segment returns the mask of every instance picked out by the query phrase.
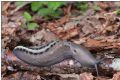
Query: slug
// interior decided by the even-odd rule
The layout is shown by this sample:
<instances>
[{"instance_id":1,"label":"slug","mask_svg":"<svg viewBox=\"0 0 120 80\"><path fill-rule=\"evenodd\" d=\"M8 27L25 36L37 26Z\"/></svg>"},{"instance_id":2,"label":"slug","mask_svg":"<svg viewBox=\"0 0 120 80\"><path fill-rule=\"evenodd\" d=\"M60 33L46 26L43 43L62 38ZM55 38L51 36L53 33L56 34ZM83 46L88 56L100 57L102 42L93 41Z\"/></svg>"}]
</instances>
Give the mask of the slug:
<instances>
[{"instance_id":1,"label":"slug","mask_svg":"<svg viewBox=\"0 0 120 80\"><path fill-rule=\"evenodd\" d=\"M37 66L40 67L45 67L53 65L57 63L59 63L66 59L71 59L69 58L77 60L82 66L86 66L88 67L92 65L93 66L95 66L97 74L98 76L97 64L99 61L93 57L93 56L87 49L82 46L71 42L59 40L54 40L56 41L52 41L44 45L40 46L36 48L29 48L21 46L18 46L14 48L13 53L16 57L25 62L31 65Z\"/></svg>"}]
</instances>

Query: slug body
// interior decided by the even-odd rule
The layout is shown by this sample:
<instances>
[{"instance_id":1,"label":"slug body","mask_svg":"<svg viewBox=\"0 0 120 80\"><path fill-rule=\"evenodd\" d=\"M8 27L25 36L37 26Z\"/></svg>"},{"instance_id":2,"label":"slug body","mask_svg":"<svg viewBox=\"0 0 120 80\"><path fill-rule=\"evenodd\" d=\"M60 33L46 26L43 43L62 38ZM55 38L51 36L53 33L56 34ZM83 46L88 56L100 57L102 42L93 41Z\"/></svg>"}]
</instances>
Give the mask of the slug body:
<instances>
[{"instance_id":1,"label":"slug body","mask_svg":"<svg viewBox=\"0 0 120 80\"><path fill-rule=\"evenodd\" d=\"M53 41L45 45L41 46L37 48L27 48L22 46L18 46L14 48L13 52L15 55L17 57L23 61L27 63L35 66L44 67L52 65L60 62L68 58L71 58L72 57L72 53L69 48L68 46L63 45L63 42L61 41Z\"/></svg>"},{"instance_id":2,"label":"slug body","mask_svg":"<svg viewBox=\"0 0 120 80\"><path fill-rule=\"evenodd\" d=\"M29 48L21 46L19 46L15 47L13 51L14 55L23 61L27 63L35 66L44 67L53 65L62 61L68 58L72 58L80 62L81 65L85 66L96 65L98 61L96 60L88 50L80 45L70 42L66 41L59 41L61 40L57 41L58 40L50 42L45 45L41 46L37 48Z\"/></svg>"}]
</instances>

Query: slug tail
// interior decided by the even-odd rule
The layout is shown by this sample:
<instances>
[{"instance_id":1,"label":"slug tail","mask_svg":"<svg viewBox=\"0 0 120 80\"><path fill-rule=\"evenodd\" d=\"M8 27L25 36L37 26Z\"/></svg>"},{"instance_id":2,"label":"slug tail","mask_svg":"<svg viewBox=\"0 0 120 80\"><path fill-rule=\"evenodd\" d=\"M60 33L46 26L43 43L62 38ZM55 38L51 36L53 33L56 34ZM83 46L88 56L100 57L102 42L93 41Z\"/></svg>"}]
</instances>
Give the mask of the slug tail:
<instances>
[{"instance_id":1,"label":"slug tail","mask_svg":"<svg viewBox=\"0 0 120 80\"><path fill-rule=\"evenodd\" d=\"M95 64L95 68L96 70L97 76L99 76L97 64Z\"/></svg>"},{"instance_id":2,"label":"slug tail","mask_svg":"<svg viewBox=\"0 0 120 80\"><path fill-rule=\"evenodd\" d=\"M107 58L103 58L97 61L96 60L96 64L99 64L105 60Z\"/></svg>"},{"instance_id":3,"label":"slug tail","mask_svg":"<svg viewBox=\"0 0 120 80\"><path fill-rule=\"evenodd\" d=\"M97 63L93 66L95 66L97 76L99 76L98 69L98 64L101 64L99 63L104 62L102 61L106 59L104 58L101 59L95 62Z\"/></svg>"}]
</instances>

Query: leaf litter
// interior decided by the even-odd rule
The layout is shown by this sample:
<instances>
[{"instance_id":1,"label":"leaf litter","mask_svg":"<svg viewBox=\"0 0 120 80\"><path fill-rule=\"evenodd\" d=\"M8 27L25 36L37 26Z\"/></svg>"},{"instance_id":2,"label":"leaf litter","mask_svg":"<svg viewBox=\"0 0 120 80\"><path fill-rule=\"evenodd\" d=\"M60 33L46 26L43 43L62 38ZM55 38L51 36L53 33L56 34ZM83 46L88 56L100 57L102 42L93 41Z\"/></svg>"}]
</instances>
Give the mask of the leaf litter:
<instances>
[{"instance_id":1,"label":"leaf litter","mask_svg":"<svg viewBox=\"0 0 120 80\"><path fill-rule=\"evenodd\" d=\"M13 80L11 79L22 80L26 79L33 80L37 80L35 79L42 80L50 79L59 80L71 80L69 79L78 80L80 79L85 80L93 80L91 79L100 80L119 80L120 76L119 71L116 71L104 65L100 65L99 72L101 76L96 77L95 72L94 70L81 68L79 63L75 61L67 60L58 64L54 65L49 68L39 68L32 66L29 65L22 62L15 57L12 52L13 48L18 45L33 46L37 46L55 39L69 40L78 44L81 44L88 48L89 50L99 58L103 57L108 58L104 62L103 64L109 65L114 62L114 59L119 58L120 58L120 53L119 55L120 47L120 38L119 40L120 32L120 16L116 14L115 10L118 9L119 3L120 2L92 2L94 3L89 2L88 1L89 5L94 4L101 8L100 11L96 12L95 11L94 9L89 9L82 15L72 15L76 9L72 6L72 2L66 7L64 7L64 12L65 16L61 17L62 18L56 20L46 21L47 20L41 18L35 17L34 22L37 22L41 27L35 30L29 30L23 27L21 27L25 22L25 21L22 14L28 7L27 7L30 2L17 9L12 2L2 2L2 5L4 5L2 9L2 47L3 55L7 56L6 57L2 57L2 76L3 74L2 80ZM64 77L65 73L67 77ZM56 73L57 74L52 74L52 73ZM109 57L107 56L111 56L111 58ZM74 64L73 66L70 64ZM10 14L13 13L14 11L14 14ZM50 73L49 75L47 74Z\"/></svg>"}]
</instances>

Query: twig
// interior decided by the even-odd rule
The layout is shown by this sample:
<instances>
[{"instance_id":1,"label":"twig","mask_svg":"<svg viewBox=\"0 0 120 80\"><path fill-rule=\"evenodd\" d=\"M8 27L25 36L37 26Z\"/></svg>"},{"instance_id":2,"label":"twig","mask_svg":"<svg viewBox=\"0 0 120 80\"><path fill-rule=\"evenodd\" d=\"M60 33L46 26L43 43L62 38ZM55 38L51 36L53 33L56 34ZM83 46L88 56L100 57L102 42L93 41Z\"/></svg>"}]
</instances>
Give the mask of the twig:
<instances>
[{"instance_id":1,"label":"twig","mask_svg":"<svg viewBox=\"0 0 120 80\"><path fill-rule=\"evenodd\" d=\"M23 2L25 3L17 7L12 11L9 13L12 15L17 11L19 10L26 5L32 3L28 1L29 2Z\"/></svg>"}]
</instances>

